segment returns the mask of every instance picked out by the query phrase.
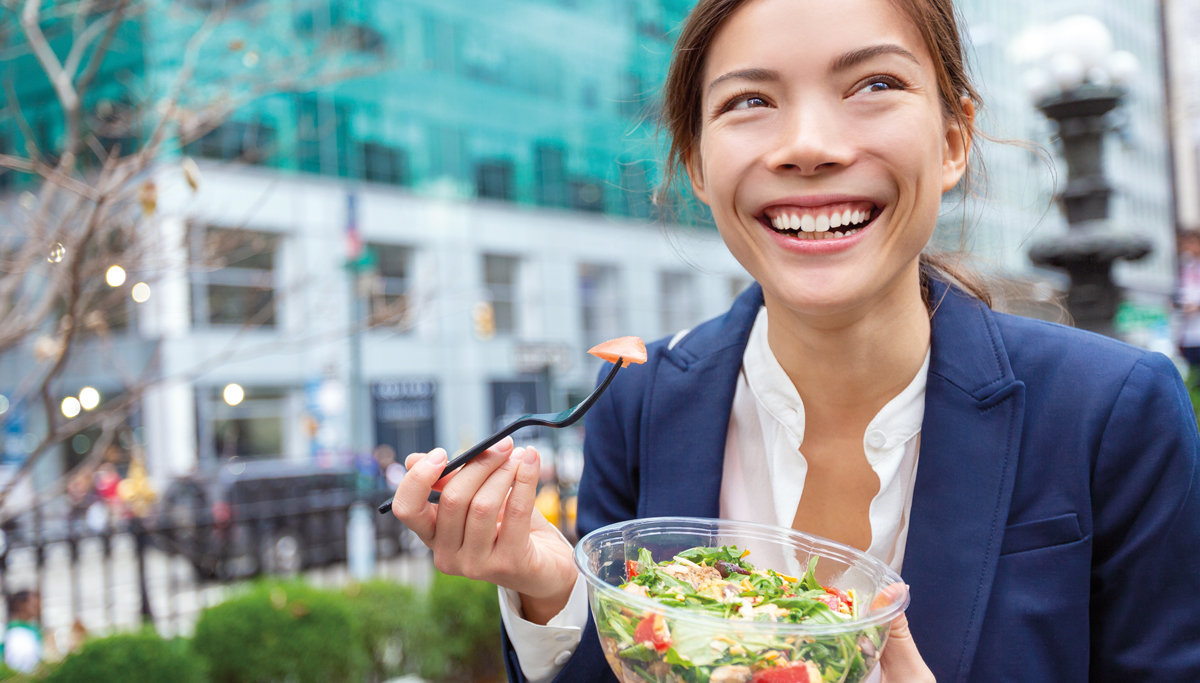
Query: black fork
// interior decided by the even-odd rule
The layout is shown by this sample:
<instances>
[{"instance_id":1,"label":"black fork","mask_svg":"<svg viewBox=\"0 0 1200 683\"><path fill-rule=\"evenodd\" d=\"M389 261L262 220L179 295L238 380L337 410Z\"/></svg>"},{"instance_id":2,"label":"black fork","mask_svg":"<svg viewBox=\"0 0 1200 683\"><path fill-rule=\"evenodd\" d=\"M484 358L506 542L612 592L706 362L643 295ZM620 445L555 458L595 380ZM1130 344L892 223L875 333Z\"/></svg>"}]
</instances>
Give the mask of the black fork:
<instances>
[{"instance_id":1,"label":"black fork","mask_svg":"<svg viewBox=\"0 0 1200 683\"><path fill-rule=\"evenodd\" d=\"M607 388L621 367L623 358L618 358L611 371L590 395L573 408L556 413L532 414L523 416L508 425L455 458L448 463L440 476L439 480L466 464L505 437L524 427L537 426L556 428L567 427L579 420L590 408ZM392 510L392 500L389 500L378 507L379 514L386 514ZM437 491L432 491L428 499L432 503L439 503L441 493Z\"/></svg>"}]
</instances>

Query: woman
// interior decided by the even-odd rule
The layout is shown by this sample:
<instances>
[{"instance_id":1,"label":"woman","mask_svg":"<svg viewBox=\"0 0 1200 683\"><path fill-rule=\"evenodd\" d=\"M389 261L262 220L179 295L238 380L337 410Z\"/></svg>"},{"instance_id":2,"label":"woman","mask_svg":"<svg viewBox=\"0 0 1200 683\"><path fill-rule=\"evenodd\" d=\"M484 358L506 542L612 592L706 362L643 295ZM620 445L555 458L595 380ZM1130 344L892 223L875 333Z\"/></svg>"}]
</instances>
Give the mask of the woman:
<instances>
[{"instance_id":1,"label":"woman","mask_svg":"<svg viewBox=\"0 0 1200 683\"><path fill-rule=\"evenodd\" d=\"M724 316L650 347L650 361L623 371L587 417L586 463L579 500L580 533L629 518L666 515L720 516L786 525L854 545L901 569L913 598L906 618L897 618L881 665L887 681L1200 681L1200 569L1200 492L1197 424L1177 373L1167 358L1077 330L991 312L983 292L924 252L935 227L942 195L964 179L972 146L977 95L967 80L951 0L701 0L681 32L663 100L675 161L683 165L695 195L709 206L726 245L757 281ZM439 507L424 502L447 458L443 450L415 456L392 504L397 515L432 548L437 568L502 585L507 660L512 680L611 681L565 541L532 510L539 455L506 442L447 479Z\"/></svg>"}]
</instances>

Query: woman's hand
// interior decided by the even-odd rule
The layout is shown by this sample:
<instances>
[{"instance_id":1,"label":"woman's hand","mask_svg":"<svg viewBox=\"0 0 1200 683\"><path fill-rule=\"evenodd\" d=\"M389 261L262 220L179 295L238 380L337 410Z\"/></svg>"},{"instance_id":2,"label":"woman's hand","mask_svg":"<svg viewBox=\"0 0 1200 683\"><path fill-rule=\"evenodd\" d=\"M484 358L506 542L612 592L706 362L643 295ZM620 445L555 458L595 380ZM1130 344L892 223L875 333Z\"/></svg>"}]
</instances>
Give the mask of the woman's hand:
<instances>
[{"instance_id":1,"label":"woman's hand","mask_svg":"<svg viewBox=\"0 0 1200 683\"><path fill-rule=\"evenodd\" d=\"M887 641L881 657L882 683L935 683L935 677L920 655L909 630L906 617L903 613L892 621Z\"/></svg>"},{"instance_id":2,"label":"woman's hand","mask_svg":"<svg viewBox=\"0 0 1200 683\"><path fill-rule=\"evenodd\" d=\"M520 592L526 619L543 625L566 605L577 578L570 547L554 527L539 513L534 504L540 466L538 452L532 448L515 448L508 437L444 479L437 481L448 459L445 450L438 448L427 454L411 454L406 461L407 472L395 493L392 512L432 550L435 567L441 572L486 581ZM426 498L435 489L441 490L440 504L430 504Z\"/></svg>"}]
</instances>

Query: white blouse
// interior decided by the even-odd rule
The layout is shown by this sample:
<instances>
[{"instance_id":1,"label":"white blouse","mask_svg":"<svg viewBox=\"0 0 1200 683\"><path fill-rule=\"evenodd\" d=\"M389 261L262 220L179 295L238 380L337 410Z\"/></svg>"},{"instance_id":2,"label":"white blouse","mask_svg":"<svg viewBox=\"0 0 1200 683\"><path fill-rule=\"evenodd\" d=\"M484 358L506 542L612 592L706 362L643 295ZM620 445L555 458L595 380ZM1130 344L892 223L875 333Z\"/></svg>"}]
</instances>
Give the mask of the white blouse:
<instances>
[{"instance_id":1,"label":"white blouse","mask_svg":"<svg viewBox=\"0 0 1200 683\"><path fill-rule=\"evenodd\" d=\"M766 310L761 308L750 334L736 388L726 442L720 498L720 518L791 527L802 494L808 464L801 453L806 415L800 396L768 345ZM922 368L902 392L886 404L869 424L864 436L864 452L881 485L872 501L869 512L872 540L867 552L900 571L902 566L918 458L929 358L928 351ZM529 683L548 683L560 672L578 646L589 616L584 579L580 576L567 606L544 627L522 619L518 593L500 588L501 618Z\"/></svg>"}]
</instances>

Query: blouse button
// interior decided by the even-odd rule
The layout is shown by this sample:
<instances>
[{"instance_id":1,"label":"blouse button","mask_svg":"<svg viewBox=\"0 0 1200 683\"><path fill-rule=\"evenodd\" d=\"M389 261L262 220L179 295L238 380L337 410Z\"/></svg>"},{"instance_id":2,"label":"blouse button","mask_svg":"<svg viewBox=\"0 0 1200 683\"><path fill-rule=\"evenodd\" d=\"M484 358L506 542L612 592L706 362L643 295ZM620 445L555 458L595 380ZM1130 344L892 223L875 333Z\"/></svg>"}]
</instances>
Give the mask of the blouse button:
<instances>
[{"instance_id":1,"label":"blouse button","mask_svg":"<svg viewBox=\"0 0 1200 683\"><path fill-rule=\"evenodd\" d=\"M562 651L557 654L554 660L555 665L560 666L564 666L571 658L573 654L571 651Z\"/></svg>"},{"instance_id":2,"label":"blouse button","mask_svg":"<svg viewBox=\"0 0 1200 683\"><path fill-rule=\"evenodd\" d=\"M867 435L867 442L869 446L876 449L881 448L886 444L887 438L883 431L877 430L872 430Z\"/></svg>"}]
</instances>

